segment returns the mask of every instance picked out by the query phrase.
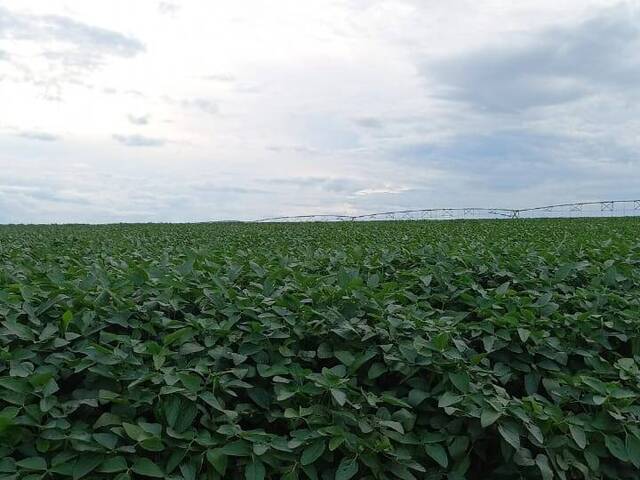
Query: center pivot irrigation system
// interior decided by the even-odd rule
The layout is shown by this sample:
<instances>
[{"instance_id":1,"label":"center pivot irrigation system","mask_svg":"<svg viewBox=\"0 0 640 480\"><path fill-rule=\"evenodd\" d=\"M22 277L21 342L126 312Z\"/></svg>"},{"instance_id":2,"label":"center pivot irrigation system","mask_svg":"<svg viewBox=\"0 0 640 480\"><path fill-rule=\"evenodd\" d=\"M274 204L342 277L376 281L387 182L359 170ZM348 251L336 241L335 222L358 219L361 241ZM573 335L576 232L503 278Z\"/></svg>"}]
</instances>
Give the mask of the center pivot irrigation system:
<instances>
[{"instance_id":1,"label":"center pivot irrigation system","mask_svg":"<svg viewBox=\"0 0 640 480\"><path fill-rule=\"evenodd\" d=\"M330 215L324 214L270 217L254 220L258 222L301 222L330 221L363 221L386 220L419 220L472 219L500 219L574 217L599 217L640 216L640 200L610 200L605 201L566 203L520 209L475 207L463 208L439 208L400 210L374 213L361 215Z\"/></svg>"}]
</instances>

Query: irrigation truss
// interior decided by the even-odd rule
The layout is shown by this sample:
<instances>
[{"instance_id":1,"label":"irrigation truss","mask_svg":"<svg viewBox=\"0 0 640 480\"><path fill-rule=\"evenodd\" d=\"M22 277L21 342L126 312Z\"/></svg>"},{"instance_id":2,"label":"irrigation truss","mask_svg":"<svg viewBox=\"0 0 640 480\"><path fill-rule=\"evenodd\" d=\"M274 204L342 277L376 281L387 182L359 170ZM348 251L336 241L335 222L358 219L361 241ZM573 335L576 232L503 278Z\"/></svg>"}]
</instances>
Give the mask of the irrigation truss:
<instances>
[{"instance_id":1,"label":"irrigation truss","mask_svg":"<svg viewBox=\"0 0 640 480\"><path fill-rule=\"evenodd\" d=\"M458 219L498 219L584 217L611 217L640 216L640 200L609 200L600 201L558 204L518 209L474 207L462 208L438 208L399 210L358 215L338 215L320 214L270 217L254 220L258 222L318 222L396 220L435 220Z\"/></svg>"}]
</instances>

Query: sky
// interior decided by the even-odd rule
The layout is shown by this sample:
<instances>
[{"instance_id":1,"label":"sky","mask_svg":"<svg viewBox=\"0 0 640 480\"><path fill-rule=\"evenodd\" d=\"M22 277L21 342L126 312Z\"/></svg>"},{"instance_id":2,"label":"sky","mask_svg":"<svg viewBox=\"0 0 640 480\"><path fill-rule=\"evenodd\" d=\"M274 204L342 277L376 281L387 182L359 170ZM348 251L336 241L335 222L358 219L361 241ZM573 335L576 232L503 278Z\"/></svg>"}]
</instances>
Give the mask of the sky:
<instances>
[{"instance_id":1,"label":"sky","mask_svg":"<svg viewBox=\"0 0 640 480\"><path fill-rule=\"evenodd\" d=\"M183 0L176 2L149 0L0 0L0 223L37 223L184 222L310 214L361 214L398 209L449 207L522 207L562 202L640 198L640 5L637 1L567 0L319 0L315 1Z\"/></svg>"}]
</instances>

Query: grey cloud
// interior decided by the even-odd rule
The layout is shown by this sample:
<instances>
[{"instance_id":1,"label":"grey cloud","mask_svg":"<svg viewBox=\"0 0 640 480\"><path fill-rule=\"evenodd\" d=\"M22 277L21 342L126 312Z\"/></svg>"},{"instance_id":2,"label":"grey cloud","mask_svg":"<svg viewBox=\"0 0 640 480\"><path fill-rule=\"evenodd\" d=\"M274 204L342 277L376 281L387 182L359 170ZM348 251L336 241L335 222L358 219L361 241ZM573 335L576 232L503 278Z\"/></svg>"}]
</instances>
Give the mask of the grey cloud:
<instances>
[{"instance_id":1,"label":"grey cloud","mask_svg":"<svg viewBox=\"0 0 640 480\"><path fill-rule=\"evenodd\" d=\"M48 41L53 40L63 42L84 50L88 52L108 54L129 57L144 51L144 46L139 40L114 31L76 21L68 17L53 15L30 15L14 13L0 6L0 38L7 38L23 40L41 40Z\"/></svg>"},{"instance_id":2,"label":"grey cloud","mask_svg":"<svg viewBox=\"0 0 640 480\"><path fill-rule=\"evenodd\" d=\"M361 117L353 120L355 124L363 128L372 129L378 129L383 127L384 123L381 119L373 117Z\"/></svg>"},{"instance_id":3,"label":"grey cloud","mask_svg":"<svg viewBox=\"0 0 640 480\"><path fill-rule=\"evenodd\" d=\"M137 115L129 114L127 117L130 122L135 125L147 125L149 122L150 116L149 114L136 116Z\"/></svg>"},{"instance_id":4,"label":"grey cloud","mask_svg":"<svg viewBox=\"0 0 640 480\"><path fill-rule=\"evenodd\" d=\"M234 76L225 74L210 74L212 75L207 75L203 77L201 77L205 80L219 82L231 83L236 81L236 78Z\"/></svg>"},{"instance_id":5,"label":"grey cloud","mask_svg":"<svg viewBox=\"0 0 640 480\"><path fill-rule=\"evenodd\" d=\"M640 56L636 55L640 47L640 11L622 6L602 11L596 17L570 28L549 28L527 38L525 42L520 42L513 38L506 38L502 45L485 48L439 62L425 63L421 69L423 75L446 85L445 97L466 102L479 109L500 112L513 112L535 107L565 103L609 89L637 89L640 84Z\"/></svg>"},{"instance_id":6,"label":"grey cloud","mask_svg":"<svg viewBox=\"0 0 640 480\"><path fill-rule=\"evenodd\" d=\"M144 51L144 46L139 40L122 34L117 32L78 22L67 17L57 16L43 16L38 18L45 26L45 31L53 38L76 45L81 46L86 49L99 50L106 53L127 57L133 56Z\"/></svg>"},{"instance_id":7,"label":"grey cloud","mask_svg":"<svg viewBox=\"0 0 640 480\"><path fill-rule=\"evenodd\" d=\"M49 223L80 222L93 223L120 222L124 219L131 221L147 221L155 216L157 212L158 200L154 203L146 206L136 201L132 206L121 201L124 196L130 204L129 197L121 191L110 191L105 197L95 195L99 184L93 184L89 187L80 181L79 189L69 187L61 184L54 179L40 182L33 178L29 178L27 186L21 185L19 180L9 185L0 183L0 223Z\"/></svg>"},{"instance_id":8,"label":"grey cloud","mask_svg":"<svg viewBox=\"0 0 640 480\"><path fill-rule=\"evenodd\" d=\"M197 109L201 111L206 114L215 115L219 113L219 108L216 102L209 99L203 98L194 98L192 99L183 100L182 103L183 107L188 108L192 108Z\"/></svg>"},{"instance_id":9,"label":"grey cloud","mask_svg":"<svg viewBox=\"0 0 640 480\"><path fill-rule=\"evenodd\" d=\"M32 140L43 141L48 142L55 141L59 140L59 137L55 135L49 133L36 131L22 131L16 134L19 137Z\"/></svg>"},{"instance_id":10,"label":"grey cloud","mask_svg":"<svg viewBox=\"0 0 640 480\"><path fill-rule=\"evenodd\" d=\"M197 182L190 184L190 189L196 191L204 193L215 193L244 195L261 194L268 194L272 192L262 189L246 187L221 185L213 182Z\"/></svg>"},{"instance_id":11,"label":"grey cloud","mask_svg":"<svg viewBox=\"0 0 640 480\"><path fill-rule=\"evenodd\" d=\"M37 185L33 186L0 184L0 195L26 199L61 203L85 205L92 202L91 194L83 194L76 191L59 189L48 185Z\"/></svg>"},{"instance_id":12,"label":"grey cloud","mask_svg":"<svg viewBox=\"0 0 640 480\"><path fill-rule=\"evenodd\" d=\"M468 182L474 192L481 187L497 191L512 192L550 183L570 182L570 187L575 188L583 182L597 182L602 176L601 169L618 172L631 163L631 168L640 169L640 158L630 148L618 145L614 141L604 142L600 139L591 140L578 137L537 133L522 129L502 129L487 134L467 135L457 135L445 142L432 144L427 143L406 145L387 154L406 169L431 168L447 174L459 182ZM451 187L459 189L459 185Z\"/></svg>"},{"instance_id":13,"label":"grey cloud","mask_svg":"<svg viewBox=\"0 0 640 480\"><path fill-rule=\"evenodd\" d=\"M162 14L168 15L170 16L174 16L179 12L180 8L180 6L176 4L168 2L158 2L158 11Z\"/></svg>"},{"instance_id":14,"label":"grey cloud","mask_svg":"<svg viewBox=\"0 0 640 480\"><path fill-rule=\"evenodd\" d=\"M24 81L42 88L44 98L54 100L62 100L62 83L77 82L80 75L103 65L109 57L132 57L144 51L145 47L139 40L115 31L77 21L68 17L57 15L33 15L14 12L0 6L0 40L7 39L13 42L27 41L35 43L38 49L37 54L49 62L49 70L36 75L17 60L9 59L15 68L22 73Z\"/></svg>"},{"instance_id":15,"label":"grey cloud","mask_svg":"<svg viewBox=\"0 0 640 480\"><path fill-rule=\"evenodd\" d=\"M319 152L315 149L301 145L270 145L266 147L269 151L281 153L279 152L289 152L309 154L314 154Z\"/></svg>"},{"instance_id":16,"label":"grey cloud","mask_svg":"<svg viewBox=\"0 0 640 480\"><path fill-rule=\"evenodd\" d=\"M131 147L156 147L165 145L167 142L165 139L159 138L148 137L136 134L130 135L113 134L113 139L123 145Z\"/></svg>"},{"instance_id":17,"label":"grey cloud","mask_svg":"<svg viewBox=\"0 0 640 480\"><path fill-rule=\"evenodd\" d=\"M312 177L296 177L292 178L279 178L269 180L269 183L277 185L308 189L317 189L334 193L354 193L362 189L363 185L361 182L346 178Z\"/></svg>"}]
</instances>

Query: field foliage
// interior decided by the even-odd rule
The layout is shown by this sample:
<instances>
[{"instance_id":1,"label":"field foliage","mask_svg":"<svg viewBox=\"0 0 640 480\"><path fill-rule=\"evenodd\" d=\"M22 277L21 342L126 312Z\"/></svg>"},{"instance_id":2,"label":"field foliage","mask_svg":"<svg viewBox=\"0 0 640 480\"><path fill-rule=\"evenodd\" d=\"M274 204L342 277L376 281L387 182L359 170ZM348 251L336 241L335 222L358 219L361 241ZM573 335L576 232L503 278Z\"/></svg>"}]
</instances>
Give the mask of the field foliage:
<instances>
[{"instance_id":1,"label":"field foliage","mask_svg":"<svg viewBox=\"0 0 640 480\"><path fill-rule=\"evenodd\" d=\"M640 461L640 222L635 219L345 223L335 224L239 224L0 227L0 479L162 478L173 479L487 479L638 479Z\"/></svg>"}]
</instances>

